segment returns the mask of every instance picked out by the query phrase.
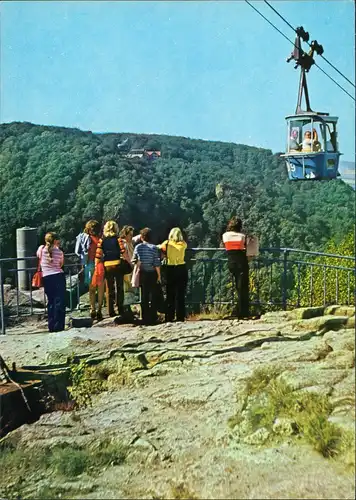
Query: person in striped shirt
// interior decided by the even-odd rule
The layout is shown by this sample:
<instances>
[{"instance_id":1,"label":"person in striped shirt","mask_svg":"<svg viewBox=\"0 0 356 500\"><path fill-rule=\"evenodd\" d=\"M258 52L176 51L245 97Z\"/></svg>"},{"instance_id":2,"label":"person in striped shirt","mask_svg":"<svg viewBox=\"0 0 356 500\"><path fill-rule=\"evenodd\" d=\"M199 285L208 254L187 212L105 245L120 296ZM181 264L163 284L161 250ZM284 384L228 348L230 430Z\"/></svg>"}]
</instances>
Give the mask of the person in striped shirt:
<instances>
[{"instance_id":1,"label":"person in striped shirt","mask_svg":"<svg viewBox=\"0 0 356 500\"><path fill-rule=\"evenodd\" d=\"M50 332L62 331L65 327L65 300L66 284L63 270L64 260L64 254L59 248L60 241L58 235L53 232L48 232L45 236L45 245L41 245L37 251L37 256L40 261L41 268L43 275L44 291L47 296L48 328Z\"/></svg>"},{"instance_id":2,"label":"person in striped shirt","mask_svg":"<svg viewBox=\"0 0 356 500\"><path fill-rule=\"evenodd\" d=\"M247 236L242 231L242 223L241 219L237 217L233 217L229 222L227 226L226 231L222 236L224 246L227 252L228 260L228 269L232 274L235 282L237 295L236 314L238 318L245 318L249 317L249 270L248 261L246 253Z\"/></svg>"},{"instance_id":3,"label":"person in striped shirt","mask_svg":"<svg viewBox=\"0 0 356 500\"><path fill-rule=\"evenodd\" d=\"M151 236L152 232L150 228L143 228L140 232L142 242L135 246L132 261L134 263L139 262L140 268L140 283L142 295L142 317L143 323L147 325L157 323L157 283L160 283L161 279L160 268L160 257L158 247L151 243Z\"/></svg>"}]
</instances>

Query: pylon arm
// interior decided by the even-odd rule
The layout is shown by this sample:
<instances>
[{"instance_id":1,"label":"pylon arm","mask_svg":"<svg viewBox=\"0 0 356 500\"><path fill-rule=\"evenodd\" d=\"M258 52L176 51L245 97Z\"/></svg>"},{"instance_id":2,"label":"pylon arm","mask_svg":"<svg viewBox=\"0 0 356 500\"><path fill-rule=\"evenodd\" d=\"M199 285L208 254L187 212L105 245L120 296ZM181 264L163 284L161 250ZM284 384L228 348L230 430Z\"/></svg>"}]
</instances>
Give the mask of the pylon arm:
<instances>
[{"instance_id":1,"label":"pylon arm","mask_svg":"<svg viewBox=\"0 0 356 500\"><path fill-rule=\"evenodd\" d=\"M295 114L301 114L306 111L306 112L313 112L313 111L310 106L309 94L308 92L307 81L305 71L307 71L303 68L301 68L301 72L299 86L297 105ZM303 92L305 98L306 110L302 110L302 102Z\"/></svg>"}]
</instances>

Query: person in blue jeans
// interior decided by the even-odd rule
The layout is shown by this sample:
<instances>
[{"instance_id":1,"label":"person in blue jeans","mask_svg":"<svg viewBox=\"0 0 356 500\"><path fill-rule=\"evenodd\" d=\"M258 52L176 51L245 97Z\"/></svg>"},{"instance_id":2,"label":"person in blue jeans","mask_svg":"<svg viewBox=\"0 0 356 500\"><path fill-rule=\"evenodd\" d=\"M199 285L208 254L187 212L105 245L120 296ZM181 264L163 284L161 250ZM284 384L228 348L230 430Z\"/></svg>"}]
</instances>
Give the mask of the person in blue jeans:
<instances>
[{"instance_id":1,"label":"person in blue jeans","mask_svg":"<svg viewBox=\"0 0 356 500\"><path fill-rule=\"evenodd\" d=\"M39 258L43 276L44 289L48 302L47 306L48 318L48 328L50 332L61 331L65 329L65 299L66 287L65 276L63 271L64 259L64 254L59 248L60 240L56 233L50 232L45 235L45 245L41 245L37 251L37 257Z\"/></svg>"}]
</instances>

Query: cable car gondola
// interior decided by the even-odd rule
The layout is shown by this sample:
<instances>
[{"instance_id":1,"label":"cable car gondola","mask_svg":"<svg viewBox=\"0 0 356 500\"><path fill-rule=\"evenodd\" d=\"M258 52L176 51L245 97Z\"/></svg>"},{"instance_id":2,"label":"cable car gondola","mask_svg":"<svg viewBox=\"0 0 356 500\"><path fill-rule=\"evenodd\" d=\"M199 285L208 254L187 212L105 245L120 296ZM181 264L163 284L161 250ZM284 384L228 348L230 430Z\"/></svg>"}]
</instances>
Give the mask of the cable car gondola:
<instances>
[{"instance_id":1,"label":"cable car gondola","mask_svg":"<svg viewBox=\"0 0 356 500\"><path fill-rule=\"evenodd\" d=\"M301 70L297 105L295 114L287 116L287 142L286 153L280 156L285 157L289 180L331 180L339 176L338 167L341 154L338 149L337 134L337 117L331 117L328 113L320 112L315 112L311 110L307 84L306 74L314 63L313 55L315 51L320 56L323 52L323 48L315 41L310 43L311 51L307 54L301 48L301 37L306 43L310 35L301 27L296 29L297 35L292 53L287 62L293 59L297 62L295 68L299 66ZM302 110L302 99L304 93L306 109Z\"/></svg>"}]
</instances>

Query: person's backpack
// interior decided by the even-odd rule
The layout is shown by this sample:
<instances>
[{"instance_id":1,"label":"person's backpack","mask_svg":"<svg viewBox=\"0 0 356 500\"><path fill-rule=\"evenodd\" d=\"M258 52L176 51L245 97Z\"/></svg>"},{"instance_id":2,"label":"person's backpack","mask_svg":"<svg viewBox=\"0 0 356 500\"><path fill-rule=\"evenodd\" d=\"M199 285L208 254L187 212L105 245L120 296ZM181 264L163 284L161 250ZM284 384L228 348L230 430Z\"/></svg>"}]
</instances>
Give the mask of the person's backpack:
<instances>
[{"instance_id":1,"label":"person's backpack","mask_svg":"<svg viewBox=\"0 0 356 500\"><path fill-rule=\"evenodd\" d=\"M91 238L90 238L89 234L81 232L76 238L75 250L75 254L81 258L83 262L83 264L85 260L88 253L91 242Z\"/></svg>"},{"instance_id":2,"label":"person's backpack","mask_svg":"<svg viewBox=\"0 0 356 500\"><path fill-rule=\"evenodd\" d=\"M246 253L247 257L255 257L259 255L259 241L257 237L252 235L248 235L247 237L246 235Z\"/></svg>"}]
</instances>

